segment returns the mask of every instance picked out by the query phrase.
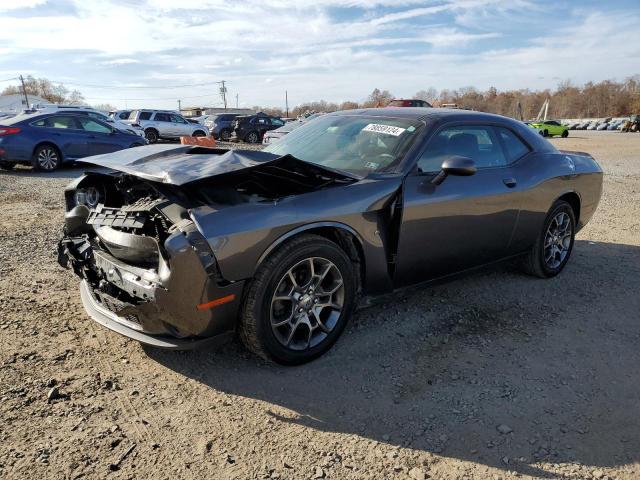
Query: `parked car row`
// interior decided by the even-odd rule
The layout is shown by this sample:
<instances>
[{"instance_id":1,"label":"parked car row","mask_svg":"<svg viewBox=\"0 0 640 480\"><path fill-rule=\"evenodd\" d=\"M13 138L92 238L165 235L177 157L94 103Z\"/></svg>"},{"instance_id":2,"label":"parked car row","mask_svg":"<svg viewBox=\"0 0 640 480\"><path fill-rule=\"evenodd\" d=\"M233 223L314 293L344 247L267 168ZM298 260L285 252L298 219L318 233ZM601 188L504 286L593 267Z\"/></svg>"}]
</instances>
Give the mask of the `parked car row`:
<instances>
[{"instance_id":1,"label":"parked car row","mask_svg":"<svg viewBox=\"0 0 640 480\"><path fill-rule=\"evenodd\" d=\"M47 109L23 113L0 120L0 168L5 170L14 168L16 164L31 164L35 170L52 171L57 169L64 163L95 155L110 153L127 148L145 145L147 141L132 128L118 128L118 124L93 115L88 111L79 111L71 109Z\"/></svg>"},{"instance_id":2,"label":"parked car row","mask_svg":"<svg viewBox=\"0 0 640 480\"><path fill-rule=\"evenodd\" d=\"M628 118L603 118L605 119L589 120L568 122L564 125L570 130L594 130L598 131L611 130L620 130L628 120Z\"/></svg>"}]
</instances>

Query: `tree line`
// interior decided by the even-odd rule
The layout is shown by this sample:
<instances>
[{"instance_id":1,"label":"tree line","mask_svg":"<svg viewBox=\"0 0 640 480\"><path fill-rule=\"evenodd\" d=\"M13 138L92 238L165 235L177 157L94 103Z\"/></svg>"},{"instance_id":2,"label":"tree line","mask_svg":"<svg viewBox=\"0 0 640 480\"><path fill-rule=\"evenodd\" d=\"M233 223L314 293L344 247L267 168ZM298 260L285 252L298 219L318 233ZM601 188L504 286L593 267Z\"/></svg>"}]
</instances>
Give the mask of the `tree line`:
<instances>
[{"instance_id":1,"label":"tree line","mask_svg":"<svg viewBox=\"0 0 640 480\"><path fill-rule=\"evenodd\" d=\"M635 75L622 81L607 80L595 83L590 81L582 85L575 85L569 81L562 81L556 89L535 90L525 89L500 91L493 87L485 91L470 87L438 90L432 87L416 92L412 98L425 100L437 107L449 104L454 104L461 108L499 114L515 118L530 119L535 118L546 99L550 101L549 116L553 118L598 118L624 116L640 113L640 75ZM376 88L362 101L347 101L340 103L330 102L323 100L302 103L289 111L289 117L297 117L309 112L327 112L360 108L383 107L396 97L389 91ZM39 96L52 103L82 104L86 101L79 90L70 90L61 83L55 83L45 78L35 78L28 75L25 79L25 88L28 95ZM280 108L253 106L255 110L264 112L276 116L284 117L287 112ZM5 88L0 95L23 94L21 85L13 85ZM114 109L111 105L105 104L98 107L111 107L106 109Z\"/></svg>"},{"instance_id":2,"label":"tree line","mask_svg":"<svg viewBox=\"0 0 640 480\"><path fill-rule=\"evenodd\" d=\"M426 100L436 108L448 104L454 104L461 108L499 114L524 120L535 118L546 99L550 101L549 118L598 118L627 116L633 114L640 114L640 75L635 75L621 82L610 80L595 83L589 82L579 86L567 81L561 82L556 89L534 90L526 89L498 91L494 86L483 92L473 87L465 87L458 89L444 89L439 91L432 87L416 92L412 98ZM290 110L289 116L296 117L309 112L327 112L359 108L384 107L395 97L390 91L376 88L363 102L349 101L340 103L328 102L324 100L303 103ZM265 108L257 106L253 109L278 116L284 116L286 112L279 108Z\"/></svg>"}]
</instances>

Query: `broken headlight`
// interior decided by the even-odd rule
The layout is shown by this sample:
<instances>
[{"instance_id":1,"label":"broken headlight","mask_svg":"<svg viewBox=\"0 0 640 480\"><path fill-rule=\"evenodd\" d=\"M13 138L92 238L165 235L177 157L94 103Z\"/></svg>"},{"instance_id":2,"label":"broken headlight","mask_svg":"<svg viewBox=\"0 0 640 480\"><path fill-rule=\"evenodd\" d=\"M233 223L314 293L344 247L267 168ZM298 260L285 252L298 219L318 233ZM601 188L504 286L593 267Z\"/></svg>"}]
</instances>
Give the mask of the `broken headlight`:
<instances>
[{"instance_id":1,"label":"broken headlight","mask_svg":"<svg viewBox=\"0 0 640 480\"><path fill-rule=\"evenodd\" d=\"M74 200L76 205L84 205L90 208L94 208L100 203L104 203L104 193L98 187L94 186L87 186L89 187L80 188L75 191L74 196Z\"/></svg>"}]
</instances>

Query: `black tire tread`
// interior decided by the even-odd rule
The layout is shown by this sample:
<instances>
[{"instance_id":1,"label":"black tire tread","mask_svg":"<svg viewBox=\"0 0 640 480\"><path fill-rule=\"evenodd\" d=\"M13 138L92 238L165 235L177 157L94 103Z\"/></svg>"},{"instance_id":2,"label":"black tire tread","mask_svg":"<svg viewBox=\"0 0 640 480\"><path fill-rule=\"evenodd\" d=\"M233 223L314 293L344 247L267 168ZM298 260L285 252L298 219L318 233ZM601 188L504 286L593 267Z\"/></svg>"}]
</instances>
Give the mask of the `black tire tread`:
<instances>
[{"instance_id":1,"label":"black tire tread","mask_svg":"<svg viewBox=\"0 0 640 480\"><path fill-rule=\"evenodd\" d=\"M275 360L270 355L261 341L256 320L253 314L256 306L256 302L260 301L260 292L267 288L271 272L292 253L308 246L322 244L329 245L343 251L338 245L322 236L311 234L302 234L291 239L276 249L259 267L244 296L238 326L238 333L242 342L248 350L268 361L272 362Z\"/></svg>"},{"instance_id":2,"label":"black tire tread","mask_svg":"<svg viewBox=\"0 0 640 480\"><path fill-rule=\"evenodd\" d=\"M547 215L543 224L543 229L536 240L536 242L523 260L522 266L524 271L528 274L540 278L548 278L555 275L551 275L543 268L541 260L544 249L543 244L547 226L549 219L561 208L567 209L570 213L572 219L574 223L573 230L575 236L575 215L571 206L567 201L559 200L552 205ZM564 264L560 270L560 271L564 268ZM569 257L567 257L568 262Z\"/></svg>"}]
</instances>

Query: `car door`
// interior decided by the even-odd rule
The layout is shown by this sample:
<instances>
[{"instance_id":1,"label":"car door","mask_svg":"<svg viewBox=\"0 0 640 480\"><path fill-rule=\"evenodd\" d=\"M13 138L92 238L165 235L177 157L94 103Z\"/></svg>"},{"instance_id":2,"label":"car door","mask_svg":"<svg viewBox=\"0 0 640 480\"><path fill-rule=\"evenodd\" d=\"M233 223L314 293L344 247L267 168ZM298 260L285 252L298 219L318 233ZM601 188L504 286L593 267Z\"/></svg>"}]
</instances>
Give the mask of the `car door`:
<instances>
[{"instance_id":1,"label":"car door","mask_svg":"<svg viewBox=\"0 0 640 480\"><path fill-rule=\"evenodd\" d=\"M260 140L262 139L265 132L269 129L271 124L268 118L260 116L261 117L256 117L254 120L254 126L255 128L258 132Z\"/></svg>"},{"instance_id":2,"label":"car door","mask_svg":"<svg viewBox=\"0 0 640 480\"><path fill-rule=\"evenodd\" d=\"M510 241L516 225L521 201L510 157L505 153L499 130L491 125L473 124L456 124L442 127L429 141L418 159L415 171L406 178L403 191L403 209L396 262L395 285L402 286L444 276L496 260L508 255ZM456 155L470 158L476 163L477 171L473 176L447 176L439 186L432 183L444 159Z\"/></svg>"},{"instance_id":3,"label":"car door","mask_svg":"<svg viewBox=\"0 0 640 480\"><path fill-rule=\"evenodd\" d=\"M78 122L76 117L72 115L53 115L33 123L32 125L43 128L42 132L45 140L51 141L60 149L64 158L70 159L83 157L87 155L87 139Z\"/></svg>"},{"instance_id":4,"label":"car door","mask_svg":"<svg viewBox=\"0 0 640 480\"><path fill-rule=\"evenodd\" d=\"M85 117L79 117L78 120L87 138L87 156L109 153L122 149L121 138L112 127L96 119Z\"/></svg>"},{"instance_id":5,"label":"car door","mask_svg":"<svg viewBox=\"0 0 640 480\"><path fill-rule=\"evenodd\" d=\"M158 130L161 137L176 137L177 135L176 130L172 121L170 114L162 112L156 112L153 118L154 127Z\"/></svg>"},{"instance_id":6,"label":"car door","mask_svg":"<svg viewBox=\"0 0 640 480\"><path fill-rule=\"evenodd\" d=\"M191 124L179 115L170 115L173 131L176 136L191 136L195 126L195 124Z\"/></svg>"}]
</instances>

